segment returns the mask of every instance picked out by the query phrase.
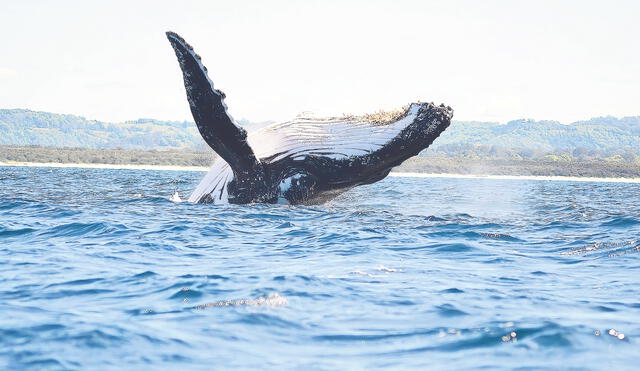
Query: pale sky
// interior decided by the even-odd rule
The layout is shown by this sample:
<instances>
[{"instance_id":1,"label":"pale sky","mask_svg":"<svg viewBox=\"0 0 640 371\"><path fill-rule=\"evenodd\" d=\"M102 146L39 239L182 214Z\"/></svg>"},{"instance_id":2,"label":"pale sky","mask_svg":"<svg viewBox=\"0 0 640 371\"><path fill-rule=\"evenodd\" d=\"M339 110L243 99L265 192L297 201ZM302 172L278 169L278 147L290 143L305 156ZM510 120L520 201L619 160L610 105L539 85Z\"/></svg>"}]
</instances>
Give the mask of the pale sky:
<instances>
[{"instance_id":1,"label":"pale sky","mask_svg":"<svg viewBox=\"0 0 640 371\"><path fill-rule=\"evenodd\" d=\"M178 64L164 32L171 29L184 37L202 57L212 80L227 96L226 102L234 117L256 121L288 119L303 111L322 113L358 113L399 107L414 101L430 101L452 105L457 120L507 121L522 118L558 120L565 123L601 115L628 116L640 114L640 1L532 1L369 1L155 1L27 1L0 0L0 108L23 108L81 115L91 119L121 121L145 117L192 121Z\"/></svg>"}]
</instances>

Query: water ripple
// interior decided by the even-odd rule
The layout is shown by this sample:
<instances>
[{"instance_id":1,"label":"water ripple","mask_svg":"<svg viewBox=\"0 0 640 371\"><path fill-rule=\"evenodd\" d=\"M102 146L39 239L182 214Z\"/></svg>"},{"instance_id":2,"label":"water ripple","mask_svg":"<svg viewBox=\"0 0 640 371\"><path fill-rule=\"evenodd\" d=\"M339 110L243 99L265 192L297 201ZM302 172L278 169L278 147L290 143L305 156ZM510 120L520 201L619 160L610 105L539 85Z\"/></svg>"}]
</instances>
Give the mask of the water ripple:
<instances>
[{"instance_id":1,"label":"water ripple","mask_svg":"<svg viewBox=\"0 0 640 371\"><path fill-rule=\"evenodd\" d=\"M167 200L176 189L184 196L198 183L201 173L127 170L0 168L0 364L1 369L31 370L50 369L208 369L213 368L304 369L487 369L630 368L637 358L637 340L640 335L639 269L640 204L635 184L552 182L479 179L411 178L396 177L349 191L328 204L315 206L228 205L224 206L176 204Z\"/></svg>"}]
</instances>

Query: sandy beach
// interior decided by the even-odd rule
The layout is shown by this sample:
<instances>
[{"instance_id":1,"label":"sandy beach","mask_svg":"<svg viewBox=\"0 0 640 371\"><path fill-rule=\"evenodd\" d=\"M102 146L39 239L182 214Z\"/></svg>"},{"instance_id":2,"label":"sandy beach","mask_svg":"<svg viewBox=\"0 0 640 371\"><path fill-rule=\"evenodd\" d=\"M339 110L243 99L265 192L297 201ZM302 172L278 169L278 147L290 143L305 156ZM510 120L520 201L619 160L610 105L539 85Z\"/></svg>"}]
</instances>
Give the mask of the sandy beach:
<instances>
[{"instance_id":1,"label":"sandy beach","mask_svg":"<svg viewBox=\"0 0 640 371\"><path fill-rule=\"evenodd\" d=\"M96 164L74 163L42 163L20 162L0 162L0 166L13 166L36 167L61 168L81 168L104 169L129 170L150 170L173 171L208 171L209 167L187 166L163 165L146 165L124 164Z\"/></svg>"},{"instance_id":2,"label":"sandy beach","mask_svg":"<svg viewBox=\"0 0 640 371\"><path fill-rule=\"evenodd\" d=\"M493 175L471 174L431 173L401 172L391 172L388 176L399 177L424 178L453 178L476 179L518 180L557 181L594 182L625 183L640 183L640 178L575 177L573 176L542 176L520 175ZM0 162L0 166L14 166L37 167L60 168L80 168L103 169L128 170L175 171L197 171L204 172L208 171L209 167L189 166L159 165L112 164L94 164L72 163L39 163L17 162Z\"/></svg>"}]
</instances>

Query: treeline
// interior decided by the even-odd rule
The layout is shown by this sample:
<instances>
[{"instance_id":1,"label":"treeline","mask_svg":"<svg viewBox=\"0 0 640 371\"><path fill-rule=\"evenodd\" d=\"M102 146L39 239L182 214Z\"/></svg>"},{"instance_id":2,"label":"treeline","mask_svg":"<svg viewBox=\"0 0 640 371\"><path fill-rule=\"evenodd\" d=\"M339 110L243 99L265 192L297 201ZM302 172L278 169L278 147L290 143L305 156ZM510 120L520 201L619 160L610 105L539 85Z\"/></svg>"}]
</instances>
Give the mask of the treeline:
<instances>
[{"instance_id":1,"label":"treeline","mask_svg":"<svg viewBox=\"0 0 640 371\"><path fill-rule=\"evenodd\" d=\"M497 160L590 161L604 160L618 162L637 163L640 156L640 116L618 118L607 116L565 125L552 121L516 120L503 124L489 122L455 121L421 156ZM17 109L0 109L0 145L59 147L105 149L156 150L179 150L189 152L199 152L209 150L201 138L194 123L186 121L166 121L151 119L142 119L120 123L101 122L77 116ZM260 128L270 122L254 123L240 119L240 124L250 131Z\"/></svg>"},{"instance_id":2,"label":"treeline","mask_svg":"<svg viewBox=\"0 0 640 371\"><path fill-rule=\"evenodd\" d=\"M504 124L485 122L454 122L434 143L423 155L434 157L462 157L474 159L525 159L571 161L588 161L603 160L636 162L640 156L640 116L617 118L609 116L595 118L566 125L553 121L516 120Z\"/></svg>"},{"instance_id":3,"label":"treeline","mask_svg":"<svg viewBox=\"0 0 640 371\"><path fill-rule=\"evenodd\" d=\"M576 161L597 161L601 160L606 161L636 163L640 163L640 141L638 147L611 147L602 149L582 147L554 150L546 150L539 148L512 148L495 145L476 144L468 143L455 143L440 145L435 145L422 153L422 157L453 158L461 157L468 159L483 159L528 160L557 161L565 162Z\"/></svg>"},{"instance_id":4,"label":"treeline","mask_svg":"<svg viewBox=\"0 0 640 371\"><path fill-rule=\"evenodd\" d=\"M481 159L459 158L433 158L415 157L406 161L393 171L443 174L441 173L475 175L510 175L533 176L561 176L584 177L612 177L635 178L640 177L640 164L636 163L604 161L600 160L592 161L561 161L512 159Z\"/></svg>"},{"instance_id":5,"label":"treeline","mask_svg":"<svg viewBox=\"0 0 640 371\"><path fill-rule=\"evenodd\" d=\"M107 149L170 150L201 151L208 148L202 139L194 123L187 121L166 121L147 118L124 122L115 123L90 120L83 117L73 115L34 111L23 109L0 109L0 145L61 147ZM240 119L240 124L249 129L262 127L269 122L255 123Z\"/></svg>"},{"instance_id":6,"label":"treeline","mask_svg":"<svg viewBox=\"0 0 640 371\"><path fill-rule=\"evenodd\" d=\"M623 161L586 160L581 161L573 160L569 161L518 159L483 159L459 157L455 158L415 157L406 161L393 171L407 172L485 175L519 175L597 177L640 177L640 164ZM150 165L199 166L209 167L216 155L211 151L193 152L171 150L167 151L103 150L64 148L0 146L0 163L24 162L35 163L78 163L83 164Z\"/></svg>"},{"instance_id":7,"label":"treeline","mask_svg":"<svg viewBox=\"0 0 640 371\"><path fill-rule=\"evenodd\" d=\"M124 165L128 164L141 165L164 165L187 166L209 166L213 161L215 155L212 151L196 152L179 151L175 150L159 151L153 150L149 151L116 149L112 150L104 150L73 148L58 148L31 146L27 147L11 146L0 146L0 162L56 163L104 164Z\"/></svg>"},{"instance_id":8,"label":"treeline","mask_svg":"<svg viewBox=\"0 0 640 371\"><path fill-rule=\"evenodd\" d=\"M34 145L52 147L71 147L101 149L114 149L118 148L146 150L155 149L167 149L194 150L203 149L204 145L194 124L187 122L163 121L148 119L143 119L121 123L113 123L90 120L80 116L57 114L19 109L0 110L0 145L18 145L23 146Z\"/></svg>"}]
</instances>

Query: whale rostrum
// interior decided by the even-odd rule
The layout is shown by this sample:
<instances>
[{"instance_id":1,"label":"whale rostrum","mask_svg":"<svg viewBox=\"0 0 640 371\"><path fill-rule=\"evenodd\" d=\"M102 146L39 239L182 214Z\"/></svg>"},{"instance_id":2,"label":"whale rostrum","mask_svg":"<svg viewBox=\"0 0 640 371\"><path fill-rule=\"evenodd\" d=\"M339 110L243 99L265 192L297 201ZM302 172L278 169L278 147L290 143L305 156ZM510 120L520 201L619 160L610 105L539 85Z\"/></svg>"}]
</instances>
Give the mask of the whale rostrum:
<instances>
[{"instance_id":1,"label":"whale rostrum","mask_svg":"<svg viewBox=\"0 0 640 371\"><path fill-rule=\"evenodd\" d=\"M214 162L210 170L190 196L189 201L199 203L265 203L318 204L329 200L353 187L372 183L385 178L394 167L425 149L449 126L453 111L450 107L431 103L411 103L399 111L386 114L326 118L298 117L294 120L268 126L248 134L228 113L224 94L215 88L200 57L184 39L175 33L167 32L167 36L174 50L183 74L187 98L194 120L203 139L219 156Z\"/></svg>"}]
</instances>

